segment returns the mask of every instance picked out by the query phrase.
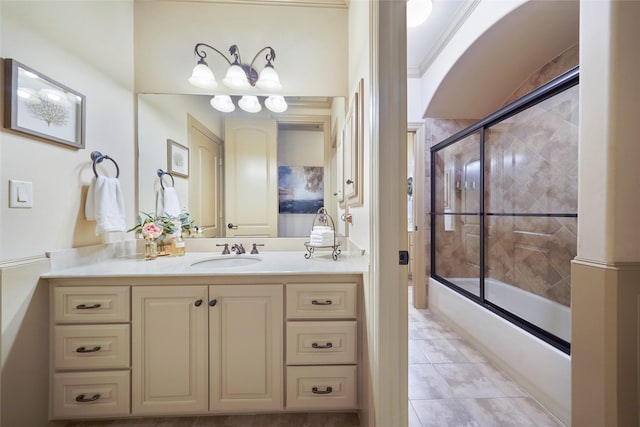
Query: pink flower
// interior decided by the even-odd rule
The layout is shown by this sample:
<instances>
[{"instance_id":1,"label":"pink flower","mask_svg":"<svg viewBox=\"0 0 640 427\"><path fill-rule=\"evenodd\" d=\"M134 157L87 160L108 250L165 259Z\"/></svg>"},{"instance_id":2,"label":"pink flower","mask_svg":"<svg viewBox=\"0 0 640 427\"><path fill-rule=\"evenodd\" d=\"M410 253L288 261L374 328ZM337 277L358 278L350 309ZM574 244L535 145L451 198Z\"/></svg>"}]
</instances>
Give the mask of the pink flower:
<instances>
[{"instance_id":1,"label":"pink flower","mask_svg":"<svg viewBox=\"0 0 640 427\"><path fill-rule=\"evenodd\" d=\"M149 222L142 227L142 235L147 239L156 239L162 234L163 230L164 229L153 222Z\"/></svg>"}]
</instances>

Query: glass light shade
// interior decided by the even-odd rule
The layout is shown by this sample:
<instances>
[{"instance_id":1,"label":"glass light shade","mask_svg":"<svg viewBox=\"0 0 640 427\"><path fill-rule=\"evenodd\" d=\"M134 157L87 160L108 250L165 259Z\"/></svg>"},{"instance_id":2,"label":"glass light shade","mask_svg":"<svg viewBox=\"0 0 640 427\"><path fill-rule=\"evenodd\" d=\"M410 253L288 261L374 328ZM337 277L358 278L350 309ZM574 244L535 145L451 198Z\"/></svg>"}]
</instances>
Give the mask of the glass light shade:
<instances>
[{"instance_id":1,"label":"glass light shade","mask_svg":"<svg viewBox=\"0 0 640 427\"><path fill-rule=\"evenodd\" d=\"M250 113L255 113L260 112L262 108L256 96L243 96L238 102L238 106L243 110Z\"/></svg>"},{"instance_id":2,"label":"glass light shade","mask_svg":"<svg viewBox=\"0 0 640 427\"><path fill-rule=\"evenodd\" d=\"M268 65L260 72L256 85L256 86L264 90L281 90L282 86L279 80L279 78L275 70L272 66Z\"/></svg>"},{"instance_id":3,"label":"glass light shade","mask_svg":"<svg viewBox=\"0 0 640 427\"><path fill-rule=\"evenodd\" d=\"M251 87L246 74L244 70L238 65L234 64L228 68L225 78L223 79L223 83L228 87L234 89L247 89Z\"/></svg>"},{"instance_id":4,"label":"glass light shade","mask_svg":"<svg viewBox=\"0 0 640 427\"><path fill-rule=\"evenodd\" d=\"M265 102L265 106L272 112L279 113L283 112L287 110L288 106L283 96L277 95L275 96L270 96L266 98Z\"/></svg>"},{"instance_id":5,"label":"glass light shade","mask_svg":"<svg viewBox=\"0 0 640 427\"><path fill-rule=\"evenodd\" d=\"M232 112L236 109L229 95L215 95L210 101L211 106L215 109L222 112Z\"/></svg>"},{"instance_id":6,"label":"glass light shade","mask_svg":"<svg viewBox=\"0 0 640 427\"><path fill-rule=\"evenodd\" d=\"M407 15L407 27L411 28L416 27L420 25L425 22L431 13L432 9L432 0L409 0L406 7Z\"/></svg>"},{"instance_id":7,"label":"glass light shade","mask_svg":"<svg viewBox=\"0 0 640 427\"><path fill-rule=\"evenodd\" d=\"M191 76L188 80L190 84L197 87L205 89L215 89L218 85L212 72L207 65L203 63L198 63L194 68Z\"/></svg>"}]
</instances>

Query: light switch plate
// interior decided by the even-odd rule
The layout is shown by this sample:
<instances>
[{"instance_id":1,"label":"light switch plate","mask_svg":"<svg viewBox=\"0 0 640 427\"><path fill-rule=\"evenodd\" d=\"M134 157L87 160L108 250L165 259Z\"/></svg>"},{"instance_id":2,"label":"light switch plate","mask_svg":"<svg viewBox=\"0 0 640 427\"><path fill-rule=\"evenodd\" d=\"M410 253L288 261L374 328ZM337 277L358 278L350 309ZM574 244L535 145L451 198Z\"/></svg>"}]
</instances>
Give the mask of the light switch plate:
<instances>
[{"instance_id":1,"label":"light switch plate","mask_svg":"<svg viewBox=\"0 0 640 427\"><path fill-rule=\"evenodd\" d=\"M9 208L33 208L33 186L32 182L13 180L9 180L9 185L10 189L9 194Z\"/></svg>"}]
</instances>

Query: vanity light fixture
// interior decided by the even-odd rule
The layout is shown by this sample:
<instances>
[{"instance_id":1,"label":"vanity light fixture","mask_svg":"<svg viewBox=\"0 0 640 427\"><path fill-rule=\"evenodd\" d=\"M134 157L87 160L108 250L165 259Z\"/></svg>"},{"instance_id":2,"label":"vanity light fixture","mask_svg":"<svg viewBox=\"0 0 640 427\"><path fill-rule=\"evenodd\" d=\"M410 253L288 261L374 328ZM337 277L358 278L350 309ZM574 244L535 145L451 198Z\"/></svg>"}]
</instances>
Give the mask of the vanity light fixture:
<instances>
[{"instance_id":1,"label":"vanity light fixture","mask_svg":"<svg viewBox=\"0 0 640 427\"><path fill-rule=\"evenodd\" d=\"M203 89L212 90L217 88L218 84L212 71L205 60L207 53L205 49L210 49L222 56L229 65L225 76L222 81L224 85L233 90L245 91L257 88L269 93L281 90L282 86L272 63L276 56L274 49L269 46L260 49L249 65L242 62L238 45L232 45L229 49L229 53L232 58L233 62L217 49L205 43L196 43L194 51L199 59L188 80L190 84ZM236 110L230 95L215 95L210 102L213 108L223 112L231 112ZM238 102L238 106L245 111L254 113L261 111L262 107L255 95L245 95ZM265 102L265 107L274 112L281 112L286 111L287 105L282 96L270 95ZM254 68L254 64L260 55L265 52L266 63L260 73Z\"/></svg>"}]
</instances>

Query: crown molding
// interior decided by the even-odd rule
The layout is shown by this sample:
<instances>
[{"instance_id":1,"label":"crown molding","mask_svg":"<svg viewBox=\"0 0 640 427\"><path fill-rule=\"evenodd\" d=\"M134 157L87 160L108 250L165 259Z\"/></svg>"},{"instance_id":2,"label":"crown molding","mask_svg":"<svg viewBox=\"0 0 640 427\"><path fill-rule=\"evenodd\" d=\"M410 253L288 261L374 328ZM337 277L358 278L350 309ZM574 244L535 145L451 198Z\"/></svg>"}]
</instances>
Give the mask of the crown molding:
<instances>
[{"instance_id":1,"label":"crown molding","mask_svg":"<svg viewBox=\"0 0 640 427\"><path fill-rule=\"evenodd\" d=\"M348 8L348 0L170 0L176 2L207 3L231 4L236 5L238 4L253 5L291 6L304 7L329 8ZM149 1L147 0L134 0L137 1ZM163 0L154 0L158 2Z\"/></svg>"}]
</instances>

